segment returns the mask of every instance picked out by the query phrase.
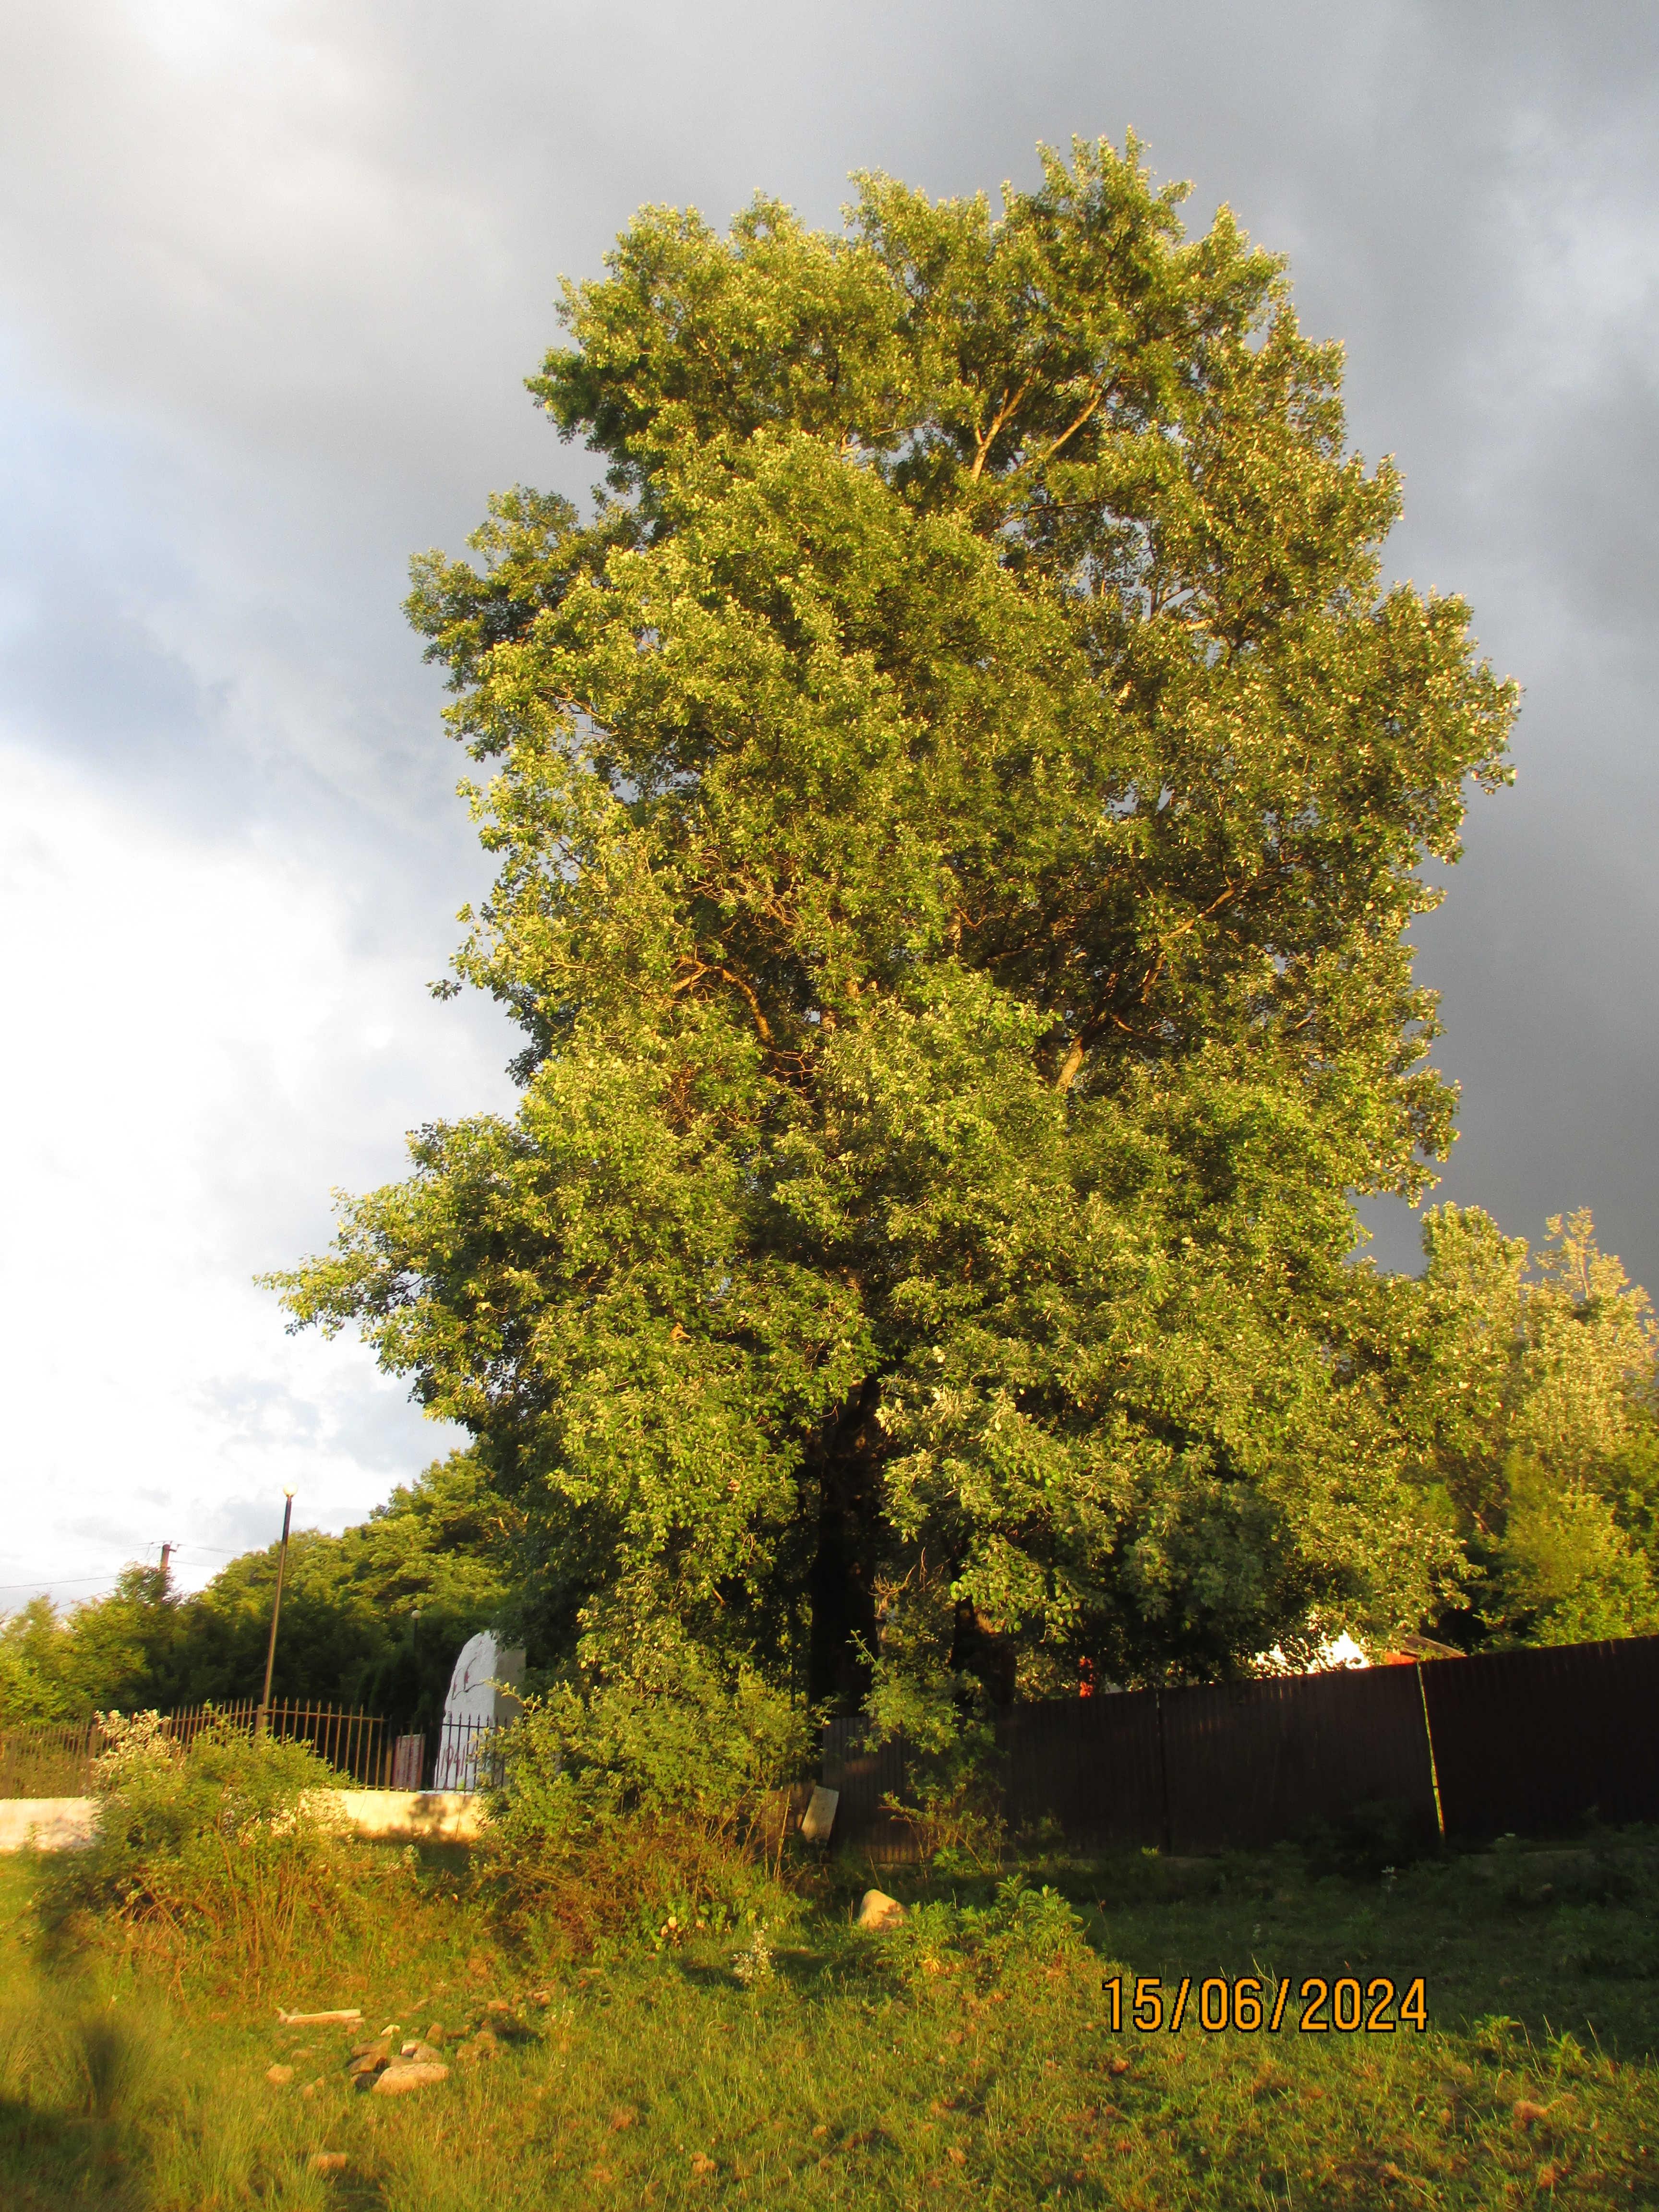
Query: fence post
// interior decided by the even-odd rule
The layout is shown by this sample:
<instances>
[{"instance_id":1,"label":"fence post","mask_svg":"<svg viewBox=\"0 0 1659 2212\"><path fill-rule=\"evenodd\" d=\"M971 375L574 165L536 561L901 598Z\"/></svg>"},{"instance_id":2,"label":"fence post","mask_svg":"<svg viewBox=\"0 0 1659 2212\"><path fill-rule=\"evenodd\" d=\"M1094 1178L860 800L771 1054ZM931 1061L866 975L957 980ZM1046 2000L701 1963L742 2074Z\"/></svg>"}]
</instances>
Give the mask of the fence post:
<instances>
[{"instance_id":1,"label":"fence post","mask_svg":"<svg viewBox=\"0 0 1659 2212\"><path fill-rule=\"evenodd\" d=\"M267 1729L280 1608L291 1518L293 1490L285 1491L285 1506L270 1631L263 1692L256 1720L255 1735L263 1735Z\"/></svg>"},{"instance_id":2,"label":"fence post","mask_svg":"<svg viewBox=\"0 0 1659 2212\"><path fill-rule=\"evenodd\" d=\"M1437 1756L1423 1676L1423 1664L1420 1660L1413 1662L1421 1705L1425 1741L1427 1744L1431 1781L1438 1832L1443 1839L1447 1832L1438 1778Z\"/></svg>"}]
</instances>

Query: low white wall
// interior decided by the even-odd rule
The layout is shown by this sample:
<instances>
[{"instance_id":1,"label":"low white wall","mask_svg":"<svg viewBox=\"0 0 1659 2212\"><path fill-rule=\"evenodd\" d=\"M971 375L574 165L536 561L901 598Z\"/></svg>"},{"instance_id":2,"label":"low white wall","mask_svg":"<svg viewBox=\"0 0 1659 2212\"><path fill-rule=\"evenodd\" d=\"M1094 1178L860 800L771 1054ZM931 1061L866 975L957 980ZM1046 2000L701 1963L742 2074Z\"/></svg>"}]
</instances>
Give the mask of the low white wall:
<instances>
[{"instance_id":1,"label":"low white wall","mask_svg":"<svg viewBox=\"0 0 1659 2212\"><path fill-rule=\"evenodd\" d=\"M349 1823L362 1835L402 1841L459 1842L474 1840L482 1830L484 1799L478 1793L455 1791L339 1790L329 1793L337 1802Z\"/></svg>"},{"instance_id":2,"label":"low white wall","mask_svg":"<svg viewBox=\"0 0 1659 2212\"><path fill-rule=\"evenodd\" d=\"M13 1852L31 1847L46 1850L70 1850L90 1841L95 1800L88 1797L0 1800L0 1852Z\"/></svg>"},{"instance_id":3,"label":"low white wall","mask_svg":"<svg viewBox=\"0 0 1659 2212\"><path fill-rule=\"evenodd\" d=\"M349 1827L366 1836L392 1841L462 1842L474 1840L482 1828L483 1801L477 1793L374 1790L342 1790L322 1793ZM96 1800L89 1797L0 1800L0 1852L13 1852L32 1847L46 1851L81 1847L91 1840Z\"/></svg>"}]
</instances>

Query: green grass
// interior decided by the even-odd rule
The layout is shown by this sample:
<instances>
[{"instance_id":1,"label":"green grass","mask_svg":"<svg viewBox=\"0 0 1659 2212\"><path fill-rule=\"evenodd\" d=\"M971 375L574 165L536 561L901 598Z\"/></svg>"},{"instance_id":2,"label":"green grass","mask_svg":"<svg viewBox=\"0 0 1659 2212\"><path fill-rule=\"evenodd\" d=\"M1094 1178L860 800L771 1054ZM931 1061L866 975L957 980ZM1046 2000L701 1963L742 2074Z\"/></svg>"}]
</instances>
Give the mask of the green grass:
<instances>
[{"instance_id":1,"label":"green grass","mask_svg":"<svg viewBox=\"0 0 1659 2212\"><path fill-rule=\"evenodd\" d=\"M183 2212L246 2204L430 2212L641 2205L1134 2207L1622 2205L1659 2203L1659 1872L1632 1865L1484 1880L1465 1862L1405 1869L1394 1880L1314 1880L1291 1852L1174 1874L1144 1858L1037 1869L1079 1905L1086 1941L1024 1940L937 1910L914 1915L902 1937L861 1936L847 1924L854 1870L775 1936L775 1971L748 1990L732 1973L732 1935L573 1966L504 1947L452 1892L455 1869L428 1860L420 1912L343 1949L327 1945L256 2005L200 1962L173 1980L111 1937L50 1961L32 1919L32 1869L0 1862L0 2201L20 2212L82 2204ZM1425 1977L1430 2027L1387 2036L1205 2033L1191 2011L1179 2035L1110 2032L1103 1976L1231 1974ZM356 2094L345 2083L346 2030L280 2030L274 2005L362 2004L368 2030L445 2028L450 2080L397 2100ZM988 1905L988 1888L892 1878L914 1899ZM345 2154L337 2172L310 2171L315 2151ZM289 2087L266 2081L274 2062L295 2068ZM494 2020L493 2052L472 2031Z\"/></svg>"}]
</instances>

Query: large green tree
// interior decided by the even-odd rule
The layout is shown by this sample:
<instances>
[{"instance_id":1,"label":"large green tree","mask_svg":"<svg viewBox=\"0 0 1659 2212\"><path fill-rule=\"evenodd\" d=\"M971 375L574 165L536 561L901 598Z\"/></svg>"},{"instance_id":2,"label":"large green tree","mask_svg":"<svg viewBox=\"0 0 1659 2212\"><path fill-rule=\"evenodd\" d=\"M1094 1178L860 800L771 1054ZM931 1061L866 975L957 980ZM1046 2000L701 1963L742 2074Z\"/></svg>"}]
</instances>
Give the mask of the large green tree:
<instances>
[{"instance_id":1,"label":"large green tree","mask_svg":"<svg viewBox=\"0 0 1659 2212\"><path fill-rule=\"evenodd\" d=\"M1436 1025L1401 933L1434 900L1422 864L1456 858L1466 783L1499 784L1515 694L1474 658L1463 604L1380 580L1399 482L1346 450L1337 349L1302 337L1279 259L1249 245L1226 211L1190 240L1132 142L1043 155L1041 190L946 203L869 176L839 236L759 199L721 236L693 214L648 208L621 237L602 279L566 289L568 336L531 386L556 426L607 465L593 510L523 489L493 498L470 561L419 560L410 610L458 694L450 720L487 775L468 790L499 875L456 963L523 1025L520 1109L421 1131L409 1180L347 1205L336 1250L280 1280L299 1323L355 1324L433 1412L465 1424L530 1530L533 1625L544 1658L605 1657L671 1632L757 1658L809 1691L892 1711L975 1676L996 1694L1076 1686L1080 1661L1116 1680L1212 1675L1341 1623L1378 1634L1431 1606L1457 1547L1407 1476L1407 1440L1377 1378L1378 1281L1352 1265L1354 1193L1418 1193L1449 1138L1454 1097L1423 1059Z\"/></svg>"}]
</instances>

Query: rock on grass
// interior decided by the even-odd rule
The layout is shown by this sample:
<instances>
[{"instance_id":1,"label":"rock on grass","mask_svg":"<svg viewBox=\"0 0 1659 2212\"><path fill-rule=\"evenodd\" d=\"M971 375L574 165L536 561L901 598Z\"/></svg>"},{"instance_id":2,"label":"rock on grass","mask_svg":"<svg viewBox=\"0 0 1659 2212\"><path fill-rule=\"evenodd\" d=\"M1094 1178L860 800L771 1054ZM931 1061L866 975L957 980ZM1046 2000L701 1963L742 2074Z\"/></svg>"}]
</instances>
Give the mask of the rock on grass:
<instances>
[{"instance_id":1,"label":"rock on grass","mask_svg":"<svg viewBox=\"0 0 1659 2212\"><path fill-rule=\"evenodd\" d=\"M446 2080L449 2071L447 2065L435 2061L393 2062L374 2081L373 2094L384 2096L401 2094Z\"/></svg>"}]
</instances>

